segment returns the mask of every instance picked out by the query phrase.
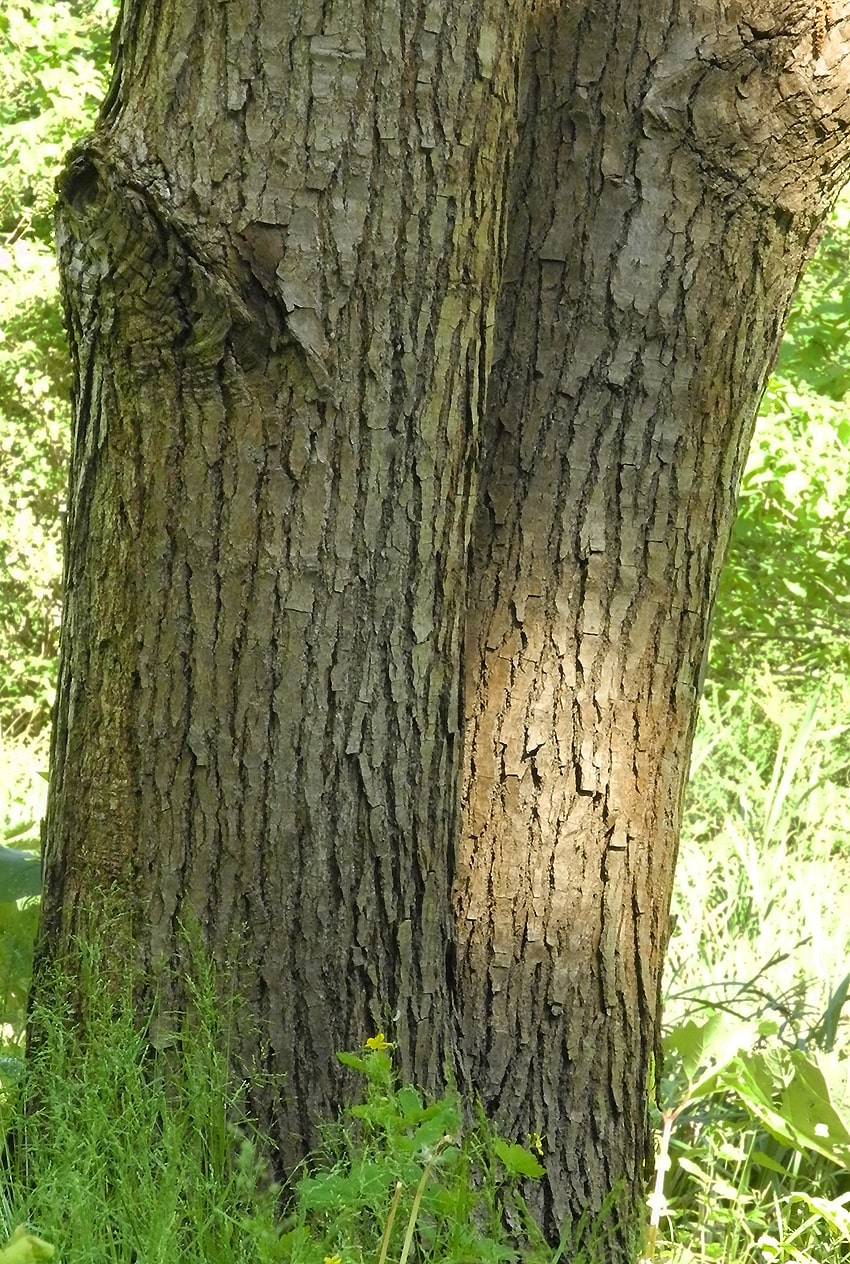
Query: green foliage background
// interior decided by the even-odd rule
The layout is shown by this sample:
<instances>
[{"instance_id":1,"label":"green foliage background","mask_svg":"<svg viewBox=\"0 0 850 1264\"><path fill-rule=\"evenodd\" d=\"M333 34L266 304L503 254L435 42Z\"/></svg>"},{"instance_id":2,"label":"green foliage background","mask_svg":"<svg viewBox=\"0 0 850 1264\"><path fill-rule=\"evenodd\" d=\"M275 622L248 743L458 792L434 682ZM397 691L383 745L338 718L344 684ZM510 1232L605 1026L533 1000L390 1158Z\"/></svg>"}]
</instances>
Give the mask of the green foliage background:
<instances>
[{"instance_id":1,"label":"green foliage background","mask_svg":"<svg viewBox=\"0 0 850 1264\"><path fill-rule=\"evenodd\" d=\"M53 181L69 144L90 127L107 82L110 31L115 15L115 0L36 3L8 0L0 17L0 663L0 724L6 733L38 732L47 722L52 697L60 607L61 539L69 432L69 368L58 297L52 242ZM850 244L850 198L837 206L797 297L774 377L768 387L742 486L738 517L717 604L710 676L729 687L765 661L795 680L850 666L850 423L842 401L850 385L850 287L845 283Z\"/></svg>"},{"instance_id":2,"label":"green foliage background","mask_svg":"<svg viewBox=\"0 0 850 1264\"><path fill-rule=\"evenodd\" d=\"M0 724L6 733L37 732L47 723L53 692L60 606L61 528L67 480L70 372L58 296L52 237L53 182L69 145L90 126L106 86L110 32L115 12L114 0L80 0L76 3L5 1L0 17L0 664Z\"/></svg>"},{"instance_id":3,"label":"green foliage background","mask_svg":"<svg viewBox=\"0 0 850 1264\"><path fill-rule=\"evenodd\" d=\"M46 726L52 701L60 608L61 540L68 449L70 380L52 246L53 182L69 144L91 126L108 78L109 38L116 11L116 0L6 0L0 19L0 663L0 732L35 734ZM850 670L850 423L843 402L850 385L850 289L845 282L850 244L850 197L837 206L797 297L775 375L768 386L741 490L739 514L717 603L709 676L728 688L765 662L798 683L831 670Z\"/></svg>"},{"instance_id":4,"label":"green foliage background","mask_svg":"<svg viewBox=\"0 0 850 1264\"><path fill-rule=\"evenodd\" d=\"M741 488L738 517L719 591L709 674L729 688L768 662L781 675L801 684L832 672L850 674L850 422L844 397L850 389L850 196L845 192L828 223L818 251L797 294L775 372L765 393Z\"/></svg>"}]
</instances>

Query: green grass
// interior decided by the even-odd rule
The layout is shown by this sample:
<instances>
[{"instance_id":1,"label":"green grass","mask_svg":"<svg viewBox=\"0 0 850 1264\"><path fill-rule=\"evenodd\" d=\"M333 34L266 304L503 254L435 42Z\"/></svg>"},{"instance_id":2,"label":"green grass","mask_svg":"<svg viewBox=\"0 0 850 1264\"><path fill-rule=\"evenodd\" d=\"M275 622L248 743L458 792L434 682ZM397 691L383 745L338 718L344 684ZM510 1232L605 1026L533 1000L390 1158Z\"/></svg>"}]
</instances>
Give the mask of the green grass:
<instances>
[{"instance_id":1,"label":"green grass","mask_svg":"<svg viewBox=\"0 0 850 1264\"><path fill-rule=\"evenodd\" d=\"M4 1106L13 1143L9 1157L4 1229L25 1221L58 1246L62 1260L171 1262L191 1258L214 1262L244 1258L229 1249L240 1218L250 1206L256 1238L272 1223L271 1210L258 1195L259 1171L235 1145L227 1111L235 1104L226 1067L226 1048L218 1015L202 1004L176 1085L169 1084L164 1061L151 1060L146 1031L134 1019L131 986L110 993L103 985L96 955L88 954L85 984L86 1003L83 1017L61 1004L62 980L53 980L50 1007L37 1007L34 1017L42 1038L37 1052Z\"/></svg>"},{"instance_id":2,"label":"green grass","mask_svg":"<svg viewBox=\"0 0 850 1264\"><path fill-rule=\"evenodd\" d=\"M658 1258L677 1262L836 1264L850 1256L850 1211L847 1174L850 1115L848 1024L844 1014L850 964L850 853L846 824L850 818L850 686L840 679L828 680L805 697L786 692L766 673L747 690L726 698L709 694L703 705L695 746L674 901L675 929L668 954L666 1019L669 1059L661 1097L668 1114L682 1108L671 1130L671 1166L664 1183ZM693 1097L679 1049L714 1022L718 1039L693 1074L709 1077ZM820 1075L817 1092L802 1098L809 1079ZM828 1131L822 1153L815 1149L821 1128ZM802 1112L797 1130L789 1126L798 1107Z\"/></svg>"},{"instance_id":3,"label":"green grass","mask_svg":"<svg viewBox=\"0 0 850 1264\"><path fill-rule=\"evenodd\" d=\"M233 1084L228 1067L228 1021L216 998L212 971L200 966L186 1014L170 1019L167 1048L154 1050L135 1010L133 981L117 987L103 983L107 973L95 949L83 950L82 1007L61 1003L71 985L58 976L51 981L49 1004L35 1006L34 1023L41 1036L36 1052L0 1106L0 1124L10 1139L0 1197L0 1232L26 1222L70 1264L196 1264L264 1264L265 1260L301 1264L406 1264L426 1258L449 1264L522 1260L550 1264L558 1257L545 1245L516 1187L519 1179L543 1174L532 1152L494 1136L481 1115L468 1126L455 1094L427 1103L412 1085L398 1084L392 1068L392 1047L380 1035L359 1052L339 1056L365 1082L365 1094L339 1122L325 1125L323 1148L284 1191L275 1184L263 1161L264 1145L245 1116L246 1083ZM506 1230L506 1211L517 1230Z\"/></svg>"},{"instance_id":4,"label":"green grass","mask_svg":"<svg viewBox=\"0 0 850 1264\"><path fill-rule=\"evenodd\" d=\"M673 904L676 922L667 957L667 1016L672 1022L687 1013L694 997L729 1000L744 983L748 1004L770 1010L793 1030L802 1029L825 1005L832 990L850 967L850 844L846 828L850 817L850 684L838 680L800 701L780 690L767 675L750 692L722 701L710 695L704 702L695 743Z\"/></svg>"}]
</instances>

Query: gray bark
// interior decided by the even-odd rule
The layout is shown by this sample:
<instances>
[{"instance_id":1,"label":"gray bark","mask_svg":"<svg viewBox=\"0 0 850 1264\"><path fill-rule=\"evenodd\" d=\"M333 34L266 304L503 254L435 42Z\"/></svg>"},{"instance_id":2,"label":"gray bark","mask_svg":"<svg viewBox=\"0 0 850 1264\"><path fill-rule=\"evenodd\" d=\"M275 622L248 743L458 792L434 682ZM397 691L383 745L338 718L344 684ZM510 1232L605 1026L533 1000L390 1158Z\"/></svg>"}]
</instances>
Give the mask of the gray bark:
<instances>
[{"instance_id":1,"label":"gray bark","mask_svg":"<svg viewBox=\"0 0 850 1264\"><path fill-rule=\"evenodd\" d=\"M275 1127L290 1163L341 1090L334 1050L357 1045L393 1014L407 1073L434 1084L454 1046L446 955L452 938L450 892L459 769L459 674L476 431L492 338L518 37L502 3L467 0L421 8L369 1L330 19L321 6L127 5L122 26L118 77L97 132L76 151L64 177L57 229L78 385L67 559L65 624L48 825L45 921L52 943L69 936L95 891L113 882L124 894L146 970L178 959L180 921L199 920L222 962L239 942L236 984L261 1031L271 1066L288 1085Z\"/></svg>"}]
</instances>

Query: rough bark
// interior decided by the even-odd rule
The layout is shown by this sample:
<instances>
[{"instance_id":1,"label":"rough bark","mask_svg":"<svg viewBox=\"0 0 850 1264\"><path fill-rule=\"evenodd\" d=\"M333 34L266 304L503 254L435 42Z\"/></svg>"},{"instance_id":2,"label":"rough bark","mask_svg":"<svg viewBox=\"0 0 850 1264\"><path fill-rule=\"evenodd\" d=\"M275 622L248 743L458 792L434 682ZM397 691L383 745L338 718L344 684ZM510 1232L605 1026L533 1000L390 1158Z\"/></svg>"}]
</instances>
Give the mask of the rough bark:
<instances>
[{"instance_id":1,"label":"rough bark","mask_svg":"<svg viewBox=\"0 0 850 1264\"><path fill-rule=\"evenodd\" d=\"M647 1140L645 1103L683 787L712 603L754 413L799 272L848 165L850 2L815 12L803 3L527 3L522 0L305 0L287 5L260 0L124 0L115 79L97 131L74 151L61 184L57 231L76 382L64 625L48 810L42 961L67 943L101 893L125 908L141 966L179 993L180 921L197 922L252 1018L242 1046L286 1078L271 1118L284 1166L297 1158L342 1091L333 1053L392 1023L405 1071L432 1088L452 1060L511 1136L544 1135L548 1170L544 1209L550 1227L596 1216L612 1188L619 1192L608 1258L627 1255L638 1217Z\"/></svg>"},{"instance_id":2,"label":"rough bark","mask_svg":"<svg viewBox=\"0 0 850 1264\"><path fill-rule=\"evenodd\" d=\"M621 1187L619 1237L640 1221L641 1176L649 1145L644 1105L659 1028L659 992L683 792L714 595L734 516L735 496L759 398L773 361L793 291L827 207L848 173L848 10L824 32L806 6L655 3L545 7L530 36L494 364L482 434L482 466L473 540L467 636L464 818L455 887L464 1039L474 1082L508 1134L545 1137L549 1223L592 1222L612 1189Z\"/></svg>"},{"instance_id":3,"label":"rough bark","mask_svg":"<svg viewBox=\"0 0 850 1264\"><path fill-rule=\"evenodd\" d=\"M44 925L51 944L67 939L96 892L114 883L132 915L142 966L155 972L179 960L179 922L198 921L221 961L236 956L236 986L286 1087L275 1124L286 1164L301 1156L314 1119L334 1108L341 1090L336 1055L392 1021L407 1073L436 1084L454 1047L445 955L452 938L450 892L459 780L459 676L476 433L489 356L499 269L507 157L512 148L518 28L503 0L460 0L424 5L351 1L346 6L174 3L124 6L117 77L98 130L75 151L62 182L57 231L77 385L63 644L47 832Z\"/></svg>"}]
</instances>

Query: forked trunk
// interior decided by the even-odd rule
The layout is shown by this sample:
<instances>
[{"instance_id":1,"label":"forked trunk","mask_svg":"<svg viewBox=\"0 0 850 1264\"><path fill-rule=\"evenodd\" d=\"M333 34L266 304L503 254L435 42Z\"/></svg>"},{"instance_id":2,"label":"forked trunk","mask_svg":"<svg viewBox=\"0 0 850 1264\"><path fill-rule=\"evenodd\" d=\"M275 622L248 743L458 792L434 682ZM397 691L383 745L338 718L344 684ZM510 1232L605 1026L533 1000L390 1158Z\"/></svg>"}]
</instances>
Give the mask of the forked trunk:
<instances>
[{"instance_id":1,"label":"forked trunk","mask_svg":"<svg viewBox=\"0 0 850 1264\"><path fill-rule=\"evenodd\" d=\"M383 1028L393 1033L405 1072L433 1090L452 1062L513 1140L540 1134L548 1172L541 1199L550 1231L596 1221L614 1190L604 1259L627 1259L639 1221L647 1149L646 1095L659 1024L659 986L684 782L713 599L754 414L798 275L848 165L850 0L819 9L789 0L711 3L485 0L307 0L286 4L124 0L115 80L96 133L75 149L59 189L59 249L76 380L64 624L45 849L43 966L103 902L125 914L138 964L157 978L166 1003L180 995L181 923L198 924L247 1016L234 1047L284 1077L284 1098L258 1104L289 1166L344 1091L334 1054Z\"/></svg>"}]
</instances>

